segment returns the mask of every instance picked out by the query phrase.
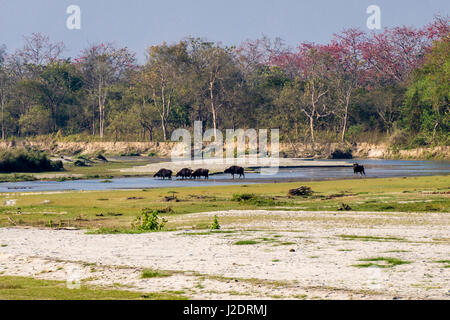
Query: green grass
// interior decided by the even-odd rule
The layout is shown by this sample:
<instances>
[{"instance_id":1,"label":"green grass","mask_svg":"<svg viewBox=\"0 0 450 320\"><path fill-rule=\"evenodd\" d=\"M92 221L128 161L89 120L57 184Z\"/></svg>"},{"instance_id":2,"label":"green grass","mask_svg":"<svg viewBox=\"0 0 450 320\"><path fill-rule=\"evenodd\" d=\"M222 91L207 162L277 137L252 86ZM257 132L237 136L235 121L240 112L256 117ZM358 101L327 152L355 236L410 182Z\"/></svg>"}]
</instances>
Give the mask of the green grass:
<instances>
[{"instance_id":1,"label":"green grass","mask_svg":"<svg viewBox=\"0 0 450 320\"><path fill-rule=\"evenodd\" d=\"M151 231L145 231L133 229L123 228L110 228L100 227L102 228L87 231L86 234L93 235L115 234L139 234L148 233Z\"/></svg>"},{"instance_id":2,"label":"green grass","mask_svg":"<svg viewBox=\"0 0 450 320\"><path fill-rule=\"evenodd\" d=\"M153 278L170 277L172 274L168 272L164 271L154 270L150 269L146 269L142 271L141 276L142 279Z\"/></svg>"},{"instance_id":3,"label":"green grass","mask_svg":"<svg viewBox=\"0 0 450 320\"><path fill-rule=\"evenodd\" d=\"M371 236L367 236L347 235L337 235L340 237L344 240L350 240L369 241L383 241L381 242L388 241L405 241L405 239L404 238L392 237L385 237Z\"/></svg>"},{"instance_id":4,"label":"green grass","mask_svg":"<svg viewBox=\"0 0 450 320\"><path fill-rule=\"evenodd\" d=\"M236 242L235 241L234 245L252 245L260 243L260 242L253 240L241 240Z\"/></svg>"},{"instance_id":5,"label":"green grass","mask_svg":"<svg viewBox=\"0 0 450 320\"><path fill-rule=\"evenodd\" d=\"M381 268L390 268L394 267L398 265L410 264L412 262L402 260L397 258L385 257L378 257L376 258L371 258L361 259L358 261L364 262L368 262L368 263L352 265L355 267L362 268L374 267Z\"/></svg>"},{"instance_id":6,"label":"green grass","mask_svg":"<svg viewBox=\"0 0 450 320\"><path fill-rule=\"evenodd\" d=\"M436 263L444 265L443 266L443 268L450 268L450 260L439 260L435 261L432 262Z\"/></svg>"},{"instance_id":7,"label":"green grass","mask_svg":"<svg viewBox=\"0 0 450 320\"><path fill-rule=\"evenodd\" d=\"M12 196L5 193L0 194L0 204L9 199L17 199L15 206L0 206L0 226L12 226L11 218L18 225L24 226L47 227L50 218L54 226L87 228L92 229L94 233L121 233L126 229L130 229L132 222L144 207L156 210L165 210L169 205L173 212L160 216L169 220L166 226L167 231L187 225L173 218L181 214L219 211L236 209L241 210L267 209L280 210L335 211L343 201L351 206L354 211L386 211L386 205L393 207L387 211L406 212L450 212L450 199L441 195L425 194L421 191L449 191L450 176L436 176L434 177L424 177L380 179L364 179L294 183L276 183L241 186L213 186L176 188L178 202L168 203L164 200L171 188L139 190L75 191L56 193L42 193L38 194L16 193ZM302 184L306 184L314 190L318 197L308 198L290 198L287 194L288 190L297 187ZM207 216L192 222L192 229L209 229L211 222ZM251 194L256 196L249 200L233 201L232 197L237 194ZM234 220L245 218L221 216L220 221L223 227ZM343 193L352 195L335 199L328 196ZM397 203L400 201L421 201L423 202ZM113 212L122 216L107 215L107 212ZM378 240L368 238L364 239L355 238L352 240ZM394 241L399 239L377 239ZM367 221L368 225L377 221ZM117 164L106 163L112 167ZM246 192L238 192L241 188ZM21 215L16 214L20 211Z\"/></svg>"},{"instance_id":8,"label":"green grass","mask_svg":"<svg viewBox=\"0 0 450 320\"><path fill-rule=\"evenodd\" d=\"M218 231L213 230L206 232L188 232L182 233L179 235L196 236L204 236L218 234L232 234L237 232L235 231L228 231L222 230Z\"/></svg>"},{"instance_id":9,"label":"green grass","mask_svg":"<svg viewBox=\"0 0 450 320\"><path fill-rule=\"evenodd\" d=\"M144 293L122 290L116 290L93 287L89 287L82 285L80 289L70 289L66 287L66 282L49 280L40 280L24 277L20 277L0 276L0 300L149 300L185 300L188 298L183 295L165 292Z\"/></svg>"}]
</instances>

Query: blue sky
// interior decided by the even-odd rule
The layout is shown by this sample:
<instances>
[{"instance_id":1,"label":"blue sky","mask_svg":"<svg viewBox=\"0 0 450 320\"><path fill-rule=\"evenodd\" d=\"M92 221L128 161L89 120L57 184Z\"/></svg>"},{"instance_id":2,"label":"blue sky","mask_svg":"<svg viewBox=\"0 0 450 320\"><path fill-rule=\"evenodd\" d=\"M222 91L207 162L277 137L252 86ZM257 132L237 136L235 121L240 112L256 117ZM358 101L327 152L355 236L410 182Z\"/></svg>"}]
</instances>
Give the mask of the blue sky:
<instances>
[{"instance_id":1,"label":"blue sky","mask_svg":"<svg viewBox=\"0 0 450 320\"><path fill-rule=\"evenodd\" d=\"M289 45L294 46L302 41L325 42L329 40L333 33L349 27L359 27L366 30L366 8L370 5L377 5L381 7L382 27L401 25L421 26L431 21L435 14L448 15L450 11L450 1L446 0L278 0L120 0L0 0L0 44L6 44L9 50L13 50L23 45L23 36L35 32L43 32L56 41L64 41L67 47L65 55L76 56L83 47L103 41L112 41L121 46L126 46L136 52L139 59L143 60L145 47L165 41L169 43L175 42L187 36L200 36L229 45L238 44L247 39L255 39L264 34L270 37L281 36ZM72 4L80 6L82 14L82 30L67 30L66 25L66 8Z\"/></svg>"}]
</instances>

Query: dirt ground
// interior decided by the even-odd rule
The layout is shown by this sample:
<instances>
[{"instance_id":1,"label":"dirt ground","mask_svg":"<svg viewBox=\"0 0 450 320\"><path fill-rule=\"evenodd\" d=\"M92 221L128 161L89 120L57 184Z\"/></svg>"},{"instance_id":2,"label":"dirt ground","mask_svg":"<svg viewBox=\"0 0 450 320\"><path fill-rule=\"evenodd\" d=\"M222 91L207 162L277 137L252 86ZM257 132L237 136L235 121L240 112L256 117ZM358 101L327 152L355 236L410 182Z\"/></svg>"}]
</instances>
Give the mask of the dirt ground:
<instances>
[{"instance_id":1,"label":"dirt ground","mask_svg":"<svg viewBox=\"0 0 450 320\"><path fill-rule=\"evenodd\" d=\"M193 299L450 299L450 213L315 212L295 211L239 211L235 210L178 216L181 221L203 217L236 217L235 221L222 226L221 232L195 231L191 230L142 234L88 235L82 230L71 231L25 228L0 228L0 273L4 275L16 275L55 280L81 279L82 285L95 285L147 292L177 291ZM160 270L160 276L142 279L142 269Z\"/></svg>"}]
</instances>

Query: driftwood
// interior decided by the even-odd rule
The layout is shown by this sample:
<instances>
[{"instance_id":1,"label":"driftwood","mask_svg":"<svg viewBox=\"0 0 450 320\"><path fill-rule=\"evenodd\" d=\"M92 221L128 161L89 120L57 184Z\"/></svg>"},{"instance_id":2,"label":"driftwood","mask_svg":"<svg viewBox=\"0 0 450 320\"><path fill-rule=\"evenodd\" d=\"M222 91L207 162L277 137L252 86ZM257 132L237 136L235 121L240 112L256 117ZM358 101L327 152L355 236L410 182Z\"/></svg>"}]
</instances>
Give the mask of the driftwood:
<instances>
[{"instance_id":1,"label":"driftwood","mask_svg":"<svg viewBox=\"0 0 450 320\"><path fill-rule=\"evenodd\" d=\"M17 224L12 218L8 216L8 221L14 225L15 226L17 226Z\"/></svg>"},{"instance_id":2,"label":"driftwood","mask_svg":"<svg viewBox=\"0 0 450 320\"><path fill-rule=\"evenodd\" d=\"M351 211L352 209L348 204L342 203L340 207L339 206L338 211Z\"/></svg>"}]
</instances>

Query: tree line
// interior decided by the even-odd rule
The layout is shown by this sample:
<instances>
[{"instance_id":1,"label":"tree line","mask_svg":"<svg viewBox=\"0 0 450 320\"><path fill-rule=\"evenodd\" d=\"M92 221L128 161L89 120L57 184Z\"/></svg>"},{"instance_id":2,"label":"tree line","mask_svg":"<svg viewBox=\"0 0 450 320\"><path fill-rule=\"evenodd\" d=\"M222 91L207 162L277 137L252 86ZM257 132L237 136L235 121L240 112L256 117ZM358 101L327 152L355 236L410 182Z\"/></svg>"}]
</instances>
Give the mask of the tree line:
<instances>
[{"instance_id":1,"label":"tree line","mask_svg":"<svg viewBox=\"0 0 450 320\"><path fill-rule=\"evenodd\" d=\"M279 128L283 140L291 142L307 142L313 145L319 142L355 142L380 136L389 138L399 145L449 144L449 101L450 31L448 18L436 17L430 24L421 28L405 27L388 28L381 32L369 34L358 29L348 29L334 35L328 44L302 43L292 49L280 39L263 38L247 41L237 46L228 46L198 38L187 38L173 44L164 43L147 48L145 63L137 64L136 55L127 48L119 48L111 43L91 45L74 58L63 58L64 44L52 42L49 37L39 33L24 37L24 47L9 53L4 45L0 47L1 139L54 134L64 136L81 135L113 140L167 141L173 130L181 127L191 129L195 121L202 121L204 126L220 130L227 128Z\"/></svg>"}]
</instances>

